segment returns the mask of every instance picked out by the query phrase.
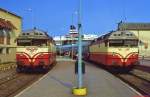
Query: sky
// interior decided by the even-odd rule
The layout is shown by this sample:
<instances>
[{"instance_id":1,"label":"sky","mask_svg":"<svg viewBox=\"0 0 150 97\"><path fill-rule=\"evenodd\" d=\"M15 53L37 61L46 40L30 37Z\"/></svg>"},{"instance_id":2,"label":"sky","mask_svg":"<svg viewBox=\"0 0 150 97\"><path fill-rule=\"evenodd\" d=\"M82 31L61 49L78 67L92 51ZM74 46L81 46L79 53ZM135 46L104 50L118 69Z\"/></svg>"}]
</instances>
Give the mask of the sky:
<instances>
[{"instance_id":1,"label":"sky","mask_svg":"<svg viewBox=\"0 0 150 97\"><path fill-rule=\"evenodd\" d=\"M54 36L60 35L64 35L69 33L69 26L72 24L77 25L77 16L78 4L79 0L0 0L0 7L4 9L8 10L14 13L15 13L23 18L23 30L31 29L31 28L35 27L43 30L48 31L49 35ZM83 28L82 33L85 34L94 34L101 35L107 33L108 33L108 31L116 30L117 29L117 25L120 21L129 22L150 22L150 8L149 3L150 5L150 0L82 0L82 22Z\"/></svg>"}]
</instances>

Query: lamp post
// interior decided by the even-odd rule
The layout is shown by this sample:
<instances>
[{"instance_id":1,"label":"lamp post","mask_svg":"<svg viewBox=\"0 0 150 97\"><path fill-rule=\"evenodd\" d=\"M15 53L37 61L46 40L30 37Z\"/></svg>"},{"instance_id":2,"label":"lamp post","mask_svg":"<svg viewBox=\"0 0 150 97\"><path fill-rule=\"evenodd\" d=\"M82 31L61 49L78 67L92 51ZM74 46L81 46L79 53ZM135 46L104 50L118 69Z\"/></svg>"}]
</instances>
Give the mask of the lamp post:
<instances>
[{"instance_id":1,"label":"lamp post","mask_svg":"<svg viewBox=\"0 0 150 97\"><path fill-rule=\"evenodd\" d=\"M81 16L81 7L82 3L81 5L82 1L83 0L79 0L78 16L78 35L79 33L78 40L78 67L77 65L78 69L78 86L77 87L73 89L73 94L76 95L83 96L87 94L87 90L84 86L83 88L83 80L82 67L83 63L82 65L82 38L81 40L82 36L81 38L82 34L81 36L82 29Z\"/></svg>"},{"instance_id":2,"label":"lamp post","mask_svg":"<svg viewBox=\"0 0 150 97\"><path fill-rule=\"evenodd\" d=\"M27 11L30 12L31 12L31 28L35 27L34 26L34 19L33 10L30 8L28 8Z\"/></svg>"}]
</instances>

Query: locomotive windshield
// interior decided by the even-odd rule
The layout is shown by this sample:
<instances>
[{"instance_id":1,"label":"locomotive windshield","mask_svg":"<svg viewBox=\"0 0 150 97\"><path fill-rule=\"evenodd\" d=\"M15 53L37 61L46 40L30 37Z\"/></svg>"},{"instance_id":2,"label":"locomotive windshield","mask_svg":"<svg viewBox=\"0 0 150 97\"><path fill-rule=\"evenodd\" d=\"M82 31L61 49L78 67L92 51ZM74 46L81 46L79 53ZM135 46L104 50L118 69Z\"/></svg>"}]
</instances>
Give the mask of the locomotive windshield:
<instances>
[{"instance_id":1,"label":"locomotive windshield","mask_svg":"<svg viewBox=\"0 0 150 97\"><path fill-rule=\"evenodd\" d=\"M133 47L138 46L138 40L133 39L135 40L131 40L127 39L129 40L123 39L125 40L109 40L109 46L112 47L121 47L119 46L128 47L126 46Z\"/></svg>"},{"instance_id":2,"label":"locomotive windshield","mask_svg":"<svg viewBox=\"0 0 150 97\"><path fill-rule=\"evenodd\" d=\"M127 46L138 46L138 40L124 40L124 45Z\"/></svg>"},{"instance_id":3,"label":"locomotive windshield","mask_svg":"<svg viewBox=\"0 0 150 97\"><path fill-rule=\"evenodd\" d=\"M18 39L17 41L17 45L20 46L47 46L47 44L48 44L46 39L27 39L29 40L25 39Z\"/></svg>"}]
</instances>

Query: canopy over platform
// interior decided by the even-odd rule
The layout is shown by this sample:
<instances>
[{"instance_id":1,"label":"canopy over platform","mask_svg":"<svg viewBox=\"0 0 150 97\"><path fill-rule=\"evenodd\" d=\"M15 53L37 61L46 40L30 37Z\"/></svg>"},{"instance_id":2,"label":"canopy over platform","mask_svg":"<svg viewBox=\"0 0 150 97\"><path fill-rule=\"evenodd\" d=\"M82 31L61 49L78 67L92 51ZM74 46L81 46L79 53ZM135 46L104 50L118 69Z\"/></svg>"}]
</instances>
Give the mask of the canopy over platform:
<instances>
[{"instance_id":1,"label":"canopy over platform","mask_svg":"<svg viewBox=\"0 0 150 97\"><path fill-rule=\"evenodd\" d=\"M11 29L9 30L18 29L10 22L12 21L10 21L0 18L0 29Z\"/></svg>"}]
</instances>

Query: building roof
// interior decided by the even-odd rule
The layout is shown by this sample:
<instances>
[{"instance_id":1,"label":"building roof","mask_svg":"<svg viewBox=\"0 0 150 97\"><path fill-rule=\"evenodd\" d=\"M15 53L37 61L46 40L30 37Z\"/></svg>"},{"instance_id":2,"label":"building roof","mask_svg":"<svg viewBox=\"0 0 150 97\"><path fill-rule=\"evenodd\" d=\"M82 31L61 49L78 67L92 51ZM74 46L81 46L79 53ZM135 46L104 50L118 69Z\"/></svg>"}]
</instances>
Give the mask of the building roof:
<instances>
[{"instance_id":1,"label":"building roof","mask_svg":"<svg viewBox=\"0 0 150 97\"><path fill-rule=\"evenodd\" d=\"M17 29L10 21L0 18L0 28L13 29Z\"/></svg>"},{"instance_id":2,"label":"building roof","mask_svg":"<svg viewBox=\"0 0 150 97\"><path fill-rule=\"evenodd\" d=\"M32 29L24 30L23 33L43 33L44 36L46 32L47 34L47 32L40 29L38 29L35 27Z\"/></svg>"},{"instance_id":3,"label":"building roof","mask_svg":"<svg viewBox=\"0 0 150 97\"><path fill-rule=\"evenodd\" d=\"M150 30L150 23L128 23L120 22L118 25L118 30Z\"/></svg>"},{"instance_id":4,"label":"building roof","mask_svg":"<svg viewBox=\"0 0 150 97\"><path fill-rule=\"evenodd\" d=\"M2 11L10 14L15 16L19 18L23 18L20 16L16 15L16 14L9 11L2 8L0 8L0 11Z\"/></svg>"}]
</instances>

